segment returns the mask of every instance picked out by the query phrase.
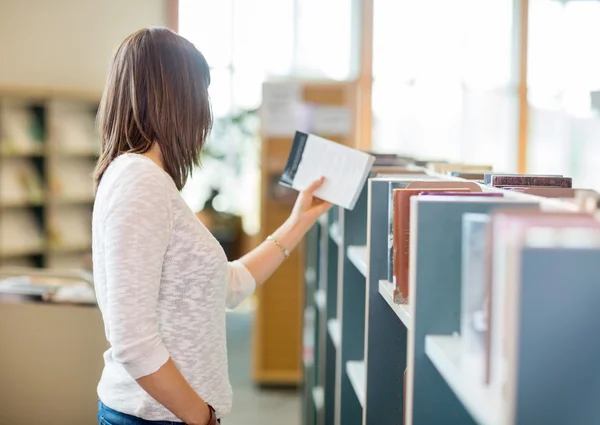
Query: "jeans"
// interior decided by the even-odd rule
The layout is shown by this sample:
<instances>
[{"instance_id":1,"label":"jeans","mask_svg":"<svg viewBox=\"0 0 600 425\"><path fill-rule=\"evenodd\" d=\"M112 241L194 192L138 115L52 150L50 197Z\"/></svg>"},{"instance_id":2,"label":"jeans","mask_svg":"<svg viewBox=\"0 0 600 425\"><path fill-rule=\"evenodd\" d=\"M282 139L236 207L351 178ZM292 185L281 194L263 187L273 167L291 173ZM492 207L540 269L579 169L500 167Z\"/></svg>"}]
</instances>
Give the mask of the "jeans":
<instances>
[{"instance_id":1,"label":"jeans","mask_svg":"<svg viewBox=\"0 0 600 425\"><path fill-rule=\"evenodd\" d=\"M118 412L106 406L100 401L98 403L98 410L97 417L99 425L182 425L182 422L160 421L150 421Z\"/></svg>"}]
</instances>

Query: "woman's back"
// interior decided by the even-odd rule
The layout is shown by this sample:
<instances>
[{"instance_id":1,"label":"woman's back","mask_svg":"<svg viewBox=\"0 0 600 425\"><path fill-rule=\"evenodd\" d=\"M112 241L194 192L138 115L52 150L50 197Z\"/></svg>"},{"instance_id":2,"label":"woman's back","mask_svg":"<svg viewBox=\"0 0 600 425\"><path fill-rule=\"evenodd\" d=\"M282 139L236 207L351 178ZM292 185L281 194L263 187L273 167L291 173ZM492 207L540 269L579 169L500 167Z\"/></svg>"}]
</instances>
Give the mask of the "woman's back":
<instances>
[{"instance_id":1,"label":"woman's back","mask_svg":"<svg viewBox=\"0 0 600 425\"><path fill-rule=\"evenodd\" d=\"M99 305L105 319L106 334L112 346L105 354L105 368L98 388L99 396L105 405L121 412L150 420L179 420L138 386L135 379L156 372L170 356L182 374L198 394L216 409L221 416L231 409L231 390L228 377L225 332L225 316L227 293L228 262L220 245L184 202L171 178L147 157L135 154L123 154L113 161L107 169L99 186L94 207L93 234L94 277Z\"/></svg>"}]
</instances>

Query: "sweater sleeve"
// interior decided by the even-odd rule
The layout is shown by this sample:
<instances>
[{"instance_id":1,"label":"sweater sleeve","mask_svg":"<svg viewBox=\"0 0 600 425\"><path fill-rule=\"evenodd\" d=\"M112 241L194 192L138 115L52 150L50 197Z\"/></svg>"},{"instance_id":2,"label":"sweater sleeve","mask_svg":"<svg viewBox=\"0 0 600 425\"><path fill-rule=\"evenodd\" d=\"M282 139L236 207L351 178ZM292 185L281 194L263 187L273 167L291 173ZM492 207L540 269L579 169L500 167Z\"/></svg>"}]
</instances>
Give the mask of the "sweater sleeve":
<instances>
[{"instance_id":1,"label":"sweater sleeve","mask_svg":"<svg viewBox=\"0 0 600 425\"><path fill-rule=\"evenodd\" d=\"M228 262L227 279L227 284L226 307L232 309L236 307L254 292L256 285L255 279L242 262L238 261Z\"/></svg>"},{"instance_id":2,"label":"sweater sleeve","mask_svg":"<svg viewBox=\"0 0 600 425\"><path fill-rule=\"evenodd\" d=\"M105 320L108 325L108 337L114 360L122 364L129 374L135 379L154 373L170 358L162 339L158 323L157 308L163 261L170 240L172 225L172 217L169 193L165 177L145 163L129 165L136 168L121 176L109 196L104 223L104 246L107 284Z\"/></svg>"}]
</instances>

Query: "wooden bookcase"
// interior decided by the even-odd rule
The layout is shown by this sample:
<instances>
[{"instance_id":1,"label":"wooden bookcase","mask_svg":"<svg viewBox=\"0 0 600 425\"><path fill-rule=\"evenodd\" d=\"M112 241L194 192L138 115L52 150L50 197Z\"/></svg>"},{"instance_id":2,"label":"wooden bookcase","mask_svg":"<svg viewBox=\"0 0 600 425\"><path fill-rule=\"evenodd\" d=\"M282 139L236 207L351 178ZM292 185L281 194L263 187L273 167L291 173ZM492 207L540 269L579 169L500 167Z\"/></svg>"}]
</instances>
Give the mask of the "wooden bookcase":
<instances>
[{"instance_id":1,"label":"wooden bookcase","mask_svg":"<svg viewBox=\"0 0 600 425\"><path fill-rule=\"evenodd\" d=\"M257 308L254 327L253 344L253 378L256 383L268 385L298 385L302 379L301 359L302 335L302 318L304 302L304 287L303 283L304 263L303 250L301 246L285 262L265 284L257 290ZM293 131L285 132L270 132L265 117L265 106L263 102L261 137L262 150L261 159L261 228L260 237L264 239L287 219L295 199L295 192L285 191L277 183L287 161L293 137ZM285 80L265 83L263 90L265 99L269 97L268 92L281 89L295 91L295 102L301 107L331 108L338 111L346 110L349 127L345 132L318 132L320 136L348 145L355 146L356 83L352 82L345 82ZM292 122L290 129L295 128Z\"/></svg>"},{"instance_id":2,"label":"wooden bookcase","mask_svg":"<svg viewBox=\"0 0 600 425\"><path fill-rule=\"evenodd\" d=\"M48 267L81 267L85 259L91 252L91 216L93 201L93 185L91 176L97 155L98 141L94 123L100 94L48 89L0 88L0 178L5 184L0 183L0 226L5 237L0 240L0 265Z\"/></svg>"},{"instance_id":3,"label":"wooden bookcase","mask_svg":"<svg viewBox=\"0 0 600 425\"><path fill-rule=\"evenodd\" d=\"M460 308L461 274L460 209L431 199L413 199L411 230L411 302L407 306L393 303L393 286L387 281L388 235L387 219L388 185L393 178L370 178L367 183L354 210L334 209L309 232L305 248L305 340L304 351L308 353L304 361L303 425L362 425L385 424L428 425L523 425L537 423L535 416L543 414L543 424L592 423L600 422L600 411L593 402L580 401L591 394L590 380L581 378L596 368L594 357L600 354L600 343L581 334L597 328L600 315L583 300L600 291L599 285L590 285L594 265L593 256L600 258L600 250L554 249L530 249L524 251L521 275L528 283L521 293L518 369L515 380L519 388L505 406L498 402L498 392L467 380L461 370ZM503 196L524 204L537 205L543 210L577 211L573 203L506 191ZM491 198L472 207L474 212L485 212L495 201ZM570 297L578 302L565 302L560 287L569 280ZM580 360L560 368L560 361L572 357ZM583 263L588 269L585 275L573 276L573 270L583 270ZM506 418L507 409L513 409L514 421ZM404 384L405 368L409 377L405 392ZM584 391L562 391L563 386ZM503 191L485 186L483 191ZM445 180L463 180L438 175ZM540 400L555 400L541 406ZM561 339L578 342L561 344ZM540 326L547 327L547 332L539 332ZM588 316L578 313L583 308Z\"/></svg>"}]
</instances>

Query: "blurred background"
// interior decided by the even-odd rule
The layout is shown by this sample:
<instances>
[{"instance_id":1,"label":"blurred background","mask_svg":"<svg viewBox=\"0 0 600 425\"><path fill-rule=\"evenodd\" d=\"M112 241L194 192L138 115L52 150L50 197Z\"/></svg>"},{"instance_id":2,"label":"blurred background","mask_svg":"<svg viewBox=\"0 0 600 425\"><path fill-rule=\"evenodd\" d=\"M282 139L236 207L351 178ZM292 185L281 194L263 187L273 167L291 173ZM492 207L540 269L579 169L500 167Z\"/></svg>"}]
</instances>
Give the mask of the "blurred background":
<instances>
[{"instance_id":1,"label":"blurred background","mask_svg":"<svg viewBox=\"0 0 600 425\"><path fill-rule=\"evenodd\" d=\"M216 124L199 168L182 192L186 201L221 242L230 258L236 258L258 243L285 219L295 195L277 185L294 129L306 129L361 149L451 161L489 164L504 172L556 173L572 176L576 186L600 189L600 56L594 53L600 38L600 1L525 0L0 0L0 266L11 284L0 285L0 425L47 423L94 424L95 390L105 345L100 316L85 280L89 280L93 191L90 177L99 147L94 120L111 54L127 35L144 26L168 26L193 42L204 54L212 69L211 97ZM302 352L303 260L300 249L254 297L228 316L231 379L235 392L234 411L226 424L300 423L302 364L311 356ZM14 277L26 274L35 278L15 283ZM44 417L62 418L56 422L42 421Z\"/></svg>"}]
</instances>

